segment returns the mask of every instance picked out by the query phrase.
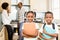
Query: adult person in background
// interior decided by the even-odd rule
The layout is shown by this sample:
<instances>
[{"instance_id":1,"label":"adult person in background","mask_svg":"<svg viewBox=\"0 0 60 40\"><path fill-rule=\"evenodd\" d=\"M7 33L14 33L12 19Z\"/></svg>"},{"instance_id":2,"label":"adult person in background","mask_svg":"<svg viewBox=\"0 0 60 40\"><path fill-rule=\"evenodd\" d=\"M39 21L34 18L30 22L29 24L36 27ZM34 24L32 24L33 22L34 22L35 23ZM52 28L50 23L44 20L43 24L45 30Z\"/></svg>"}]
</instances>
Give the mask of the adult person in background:
<instances>
[{"instance_id":1,"label":"adult person in background","mask_svg":"<svg viewBox=\"0 0 60 40\"><path fill-rule=\"evenodd\" d=\"M17 21L18 19L19 23L24 22L24 17L25 9L23 7L23 3L21 2L19 2L18 5L17 17Z\"/></svg>"},{"instance_id":2,"label":"adult person in background","mask_svg":"<svg viewBox=\"0 0 60 40\"><path fill-rule=\"evenodd\" d=\"M23 7L23 3L21 2L18 3L18 9L16 17L17 16L16 20L17 18L18 22L18 33L20 36L20 40L24 40L23 39L21 36L22 29L22 25L24 21L24 17L25 9ZM19 28L19 26L20 26L20 27ZM20 29L20 30L19 31L19 29Z\"/></svg>"},{"instance_id":3,"label":"adult person in background","mask_svg":"<svg viewBox=\"0 0 60 40\"><path fill-rule=\"evenodd\" d=\"M3 11L2 12L2 21L3 25L7 28L8 34L8 40L12 40L13 36L12 26L11 28L10 24L11 20L9 16L9 4L6 2L4 2L1 7L2 7Z\"/></svg>"}]
</instances>

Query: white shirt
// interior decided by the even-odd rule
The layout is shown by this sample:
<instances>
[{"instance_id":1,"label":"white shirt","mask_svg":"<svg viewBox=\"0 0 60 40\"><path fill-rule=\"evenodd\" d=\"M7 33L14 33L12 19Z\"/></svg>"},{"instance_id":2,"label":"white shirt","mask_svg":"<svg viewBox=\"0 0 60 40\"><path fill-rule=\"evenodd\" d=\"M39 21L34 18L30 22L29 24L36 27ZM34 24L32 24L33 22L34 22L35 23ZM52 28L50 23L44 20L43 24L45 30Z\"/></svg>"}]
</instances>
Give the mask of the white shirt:
<instances>
[{"instance_id":1,"label":"white shirt","mask_svg":"<svg viewBox=\"0 0 60 40\"><path fill-rule=\"evenodd\" d=\"M7 10L3 10L2 13L2 21L4 25L8 25L7 24L9 25L11 21L11 20L7 13Z\"/></svg>"},{"instance_id":2,"label":"white shirt","mask_svg":"<svg viewBox=\"0 0 60 40\"><path fill-rule=\"evenodd\" d=\"M19 16L19 22L24 22L24 16L25 10L22 6L21 10L20 7L17 12L17 21Z\"/></svg>"},{"instance_id":3,"label":"white shirt","mask_svg":"<svg viewBox=\"0 0 60 40\"><path fill-rule=\"evenodd\" d=\"M58 31L58 27L55 23L55 28L56 32L54 32L58 34L59 32ZM39 32L43 33L43 25L45 24L43 24L39 31ZM48 24L44 25L51 28L52 30L53 28L52 27L52 23L51 25L47 25ZM56 40L56 37L54 37L53 40Z\"/></svg>"}]
</instances>

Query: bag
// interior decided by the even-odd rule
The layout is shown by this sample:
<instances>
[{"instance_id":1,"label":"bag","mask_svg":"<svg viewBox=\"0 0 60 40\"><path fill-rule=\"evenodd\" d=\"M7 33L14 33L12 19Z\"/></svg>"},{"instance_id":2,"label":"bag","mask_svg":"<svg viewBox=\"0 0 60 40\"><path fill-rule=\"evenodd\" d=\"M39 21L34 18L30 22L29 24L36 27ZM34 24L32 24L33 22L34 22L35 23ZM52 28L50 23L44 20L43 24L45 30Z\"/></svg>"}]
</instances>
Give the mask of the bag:
<instances>
[{"instance_id":1,"label":"bag","mask_svg":"<svg viewBox=\"0 0 60 40\"><path fill-rule=\"evenodd\" d=\"M52 28L55 29L55 26L53 22L52 24ZM43 30L44 28L46 24L46 22L43 26ZM57 35L56 40L58 40L58 36Z\"/></svg>"},{"instance_id":2,"label":"bag","mask_svg":"<svg viewBox=\"0 0 60 40\"><path fill-rule=\"evenodd\" d=\"M39 33L35 30L37 30L35 24L36 23L24 23L24 28L25 34L36 36L35 35L37 36L38 34Z\"/></svg>"}]
</instances>

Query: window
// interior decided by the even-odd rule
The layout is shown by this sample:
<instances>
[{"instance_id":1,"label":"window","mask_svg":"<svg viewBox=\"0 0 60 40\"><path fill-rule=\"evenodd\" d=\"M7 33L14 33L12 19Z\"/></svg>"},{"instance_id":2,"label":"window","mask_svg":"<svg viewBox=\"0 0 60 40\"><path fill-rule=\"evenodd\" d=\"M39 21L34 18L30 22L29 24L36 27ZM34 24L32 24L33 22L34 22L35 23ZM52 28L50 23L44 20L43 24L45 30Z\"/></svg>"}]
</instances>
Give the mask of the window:
<instances>
[{"instance_id":1,"label":"window","mask_svg":"<svg viewBox=\"0 0 60 40\"><path fill-rule=\"evenodd\" d=\"M12 20L16 20L16 15L17 11L16 6L11 6L11 16L10 16Z\"/></svg>"},{"instance_id":2,"label":"window","mask_svg":"<svg viewBox=\"0 0 60 40\"><path fill-rule=\"evenodd\" d=\"M17 3L17 0L12 0L11 3L11 5L13 5Z\"/></svg>"},{"instance_id":3,"label":"window","mask_svg":"<svg viewBox=\"0 0 60 40\"><path fill-rule=\"evenodd\" d=\"M59 16L60 12L59 9L60 11L59 4L59 0L52 0L52 11L54 14L55 19L60 19L60 14Z\"/></svg>"},{"instance_id":4,"label":"window","mask_svg":"<svg viewBox=\"0 0 60 40\"><path fill-rule=\"evenodd\" d=\"M30 1L31 0L23 0L23 5L29 5Z\"/></svg>"},{"instance_id":5,"label":"window","mask_svg":"<svg viewBox=\"0 0 60 40\"><path fill-rule=\"evenodd\" d=\"M18 2L22 2L23 4L24 9L25 7L25 11L29 11L30 9L30 3L29 2L31 1L27 0L11 0L11 17L14 21L16 19L16 15L17 11L18 7L17 9L17 4Z\"/></svg>"},{"instance_id":6,"label":"window","mask_svg":"<svg viewBox=\"0 0 60 40\"><path fill-rule=\"evenodd\" d=\"M50 0L50 11L52 11L54 15L54 19L60 19L60 6L59 2L60 2L59 0Z\"/></svg>"}]
</instances>

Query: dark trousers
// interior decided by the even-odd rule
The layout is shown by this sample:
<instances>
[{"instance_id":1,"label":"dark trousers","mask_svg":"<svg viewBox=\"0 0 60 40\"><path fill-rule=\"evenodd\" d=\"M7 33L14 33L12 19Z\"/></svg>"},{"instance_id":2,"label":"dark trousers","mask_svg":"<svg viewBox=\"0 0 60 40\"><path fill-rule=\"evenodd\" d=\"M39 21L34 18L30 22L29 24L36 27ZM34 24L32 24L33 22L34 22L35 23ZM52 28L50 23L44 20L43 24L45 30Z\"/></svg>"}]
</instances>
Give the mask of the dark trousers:
<instances>
[{"instance_id":1,"label":"dark trousers","mask_svg":"<svg viewBox=\"0 0 60 40\"><path fill-rule=\"evenodd\" d=\"M5 25L6 29L7 27L8 36L8 40L12 40L13 36L13 31L11 26L9 25Z\"/></svg>"}]
</instances>

